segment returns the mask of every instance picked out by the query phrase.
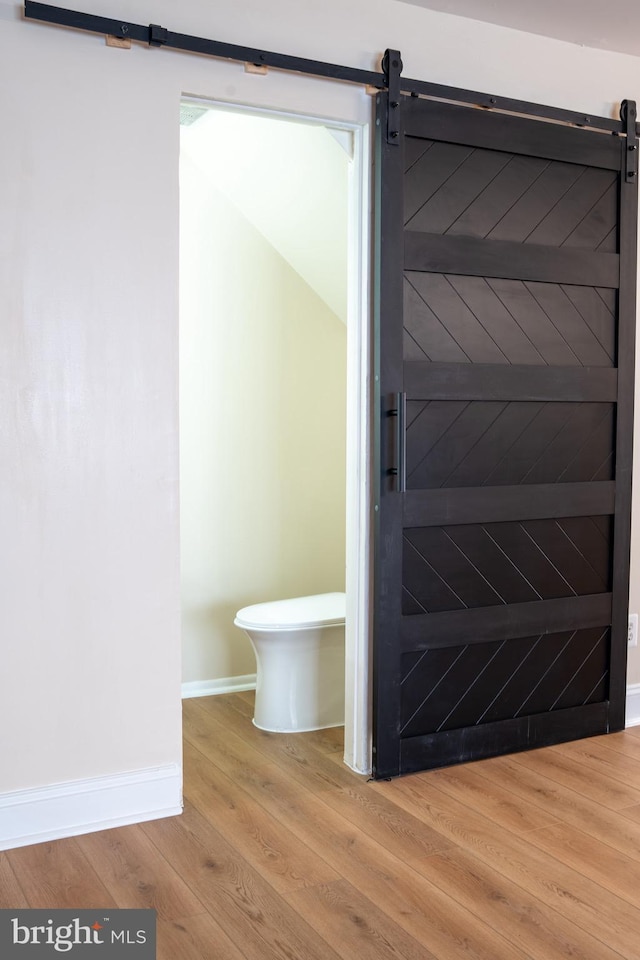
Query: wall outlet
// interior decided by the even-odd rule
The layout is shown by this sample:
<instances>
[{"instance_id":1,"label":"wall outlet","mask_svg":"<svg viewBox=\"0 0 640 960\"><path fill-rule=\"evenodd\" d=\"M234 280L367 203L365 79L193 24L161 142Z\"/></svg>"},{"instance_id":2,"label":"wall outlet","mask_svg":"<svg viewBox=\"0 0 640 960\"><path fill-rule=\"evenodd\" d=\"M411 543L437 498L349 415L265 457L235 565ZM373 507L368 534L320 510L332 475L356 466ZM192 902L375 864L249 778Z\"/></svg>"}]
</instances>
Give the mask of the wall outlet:
<instances>
[{"instance_id":1,"label":"wall outlet","mask_svg":"<svg viewBox=\"0 0 640 960\"><path fill-rule=\"evenodd\" d=\"M630 614L628 621L628 646L638 647L638 614Z\"/></svg>"}]
</instances>

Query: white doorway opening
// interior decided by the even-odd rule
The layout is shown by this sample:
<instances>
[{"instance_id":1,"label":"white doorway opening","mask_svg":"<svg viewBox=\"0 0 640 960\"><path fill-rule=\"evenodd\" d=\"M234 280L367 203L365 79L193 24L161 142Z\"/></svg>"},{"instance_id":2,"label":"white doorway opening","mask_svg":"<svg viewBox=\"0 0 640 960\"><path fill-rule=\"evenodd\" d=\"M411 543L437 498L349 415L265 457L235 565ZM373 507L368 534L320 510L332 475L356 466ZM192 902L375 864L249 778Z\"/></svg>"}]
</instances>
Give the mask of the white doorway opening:
<instances>
[{"instance_id":1,"label":"white doorway opening","mask_svg":"<svg viewBox=\"0 0 640 960\"><path fill-rule=\"evenodd\" d=\"M248 604L298 595L347 590L345 762L360 773L370 772L369 583L369 446L368 147L366 126L188 98L182 105L181 160L180 374L182 611L184 697L251 687L256 664L247 638L232 624L236 610Z\"/></svg>"}]
</instances>

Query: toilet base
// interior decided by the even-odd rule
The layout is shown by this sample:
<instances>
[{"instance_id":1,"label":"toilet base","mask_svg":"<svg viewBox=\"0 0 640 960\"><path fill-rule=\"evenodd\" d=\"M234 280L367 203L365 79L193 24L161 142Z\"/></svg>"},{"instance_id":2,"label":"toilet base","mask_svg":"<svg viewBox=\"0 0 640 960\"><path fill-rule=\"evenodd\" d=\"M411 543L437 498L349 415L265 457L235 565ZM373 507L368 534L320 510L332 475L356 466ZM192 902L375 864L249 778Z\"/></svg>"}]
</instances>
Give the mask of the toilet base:
<instances>
[{"instance_id":1,"label":"toilet base","mask_svg":"<svg viewBox=\"0 0 640 960\"><path fill-rule=\"evenodd\" d=\"M344 721L327 723L322 726L313 726L305 728L298 727L290 729L284 729L262 726L256 722L255 717L252 720L253 725L258 729L264 732L279 733L302 733L334 728L344 726Z\"/></svg>"},{"instance_id":2,"label":"toilet base","mask_svg":"<svg viewBox=\"0 0 640 960\"><path fill-rule=\"evenodd\" d=\"M282 733L306 732L344 725L344 685L345 681L344 644L344 624L289 631L262 633L247 631L256 652L257 666L257 680L253 722L256 727L267 732Z\"/></svg>"}]
</instances>

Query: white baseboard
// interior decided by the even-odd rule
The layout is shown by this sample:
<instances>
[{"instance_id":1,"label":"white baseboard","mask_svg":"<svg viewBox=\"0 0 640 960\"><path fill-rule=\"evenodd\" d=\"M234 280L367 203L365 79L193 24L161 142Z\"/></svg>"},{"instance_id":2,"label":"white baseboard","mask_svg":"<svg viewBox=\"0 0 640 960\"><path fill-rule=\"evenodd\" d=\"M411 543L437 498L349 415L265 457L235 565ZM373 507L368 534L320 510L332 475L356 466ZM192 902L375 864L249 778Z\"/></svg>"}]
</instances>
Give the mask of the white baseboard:
<instances>
[{"instance_id":1,"label":"white baseboard","mask_svg":"<svg viewBox=\"0 0 640 960\"><path fill-rule=\"evenodd\" d=\"M631 684L627 686L626 705L626 718L625 727L640 725L640 684Z\"/></svg>"},{"instance_id":2,"label":"white baseboard","mask_svg":"<svg viewBox=\"0 0 640 960\"><path fill-rule=\"evenodd\" d=\"M255 689L256 685L256 673L252 674L204 681L186 682L182 684L182 699L238 692Z\"/></svg>"},{"instance_id":3,"label":"white baseboard","mask_svg":"<svg viewBox=\"0 0 640 960\"><path fill-rule=\"evenodd\" d=\"M0 794L0 851L23 846L179 814L182 812L182 776L180 768L176 763L122 774L68 782L39 788Z\"/></svg>"}]
</instances>

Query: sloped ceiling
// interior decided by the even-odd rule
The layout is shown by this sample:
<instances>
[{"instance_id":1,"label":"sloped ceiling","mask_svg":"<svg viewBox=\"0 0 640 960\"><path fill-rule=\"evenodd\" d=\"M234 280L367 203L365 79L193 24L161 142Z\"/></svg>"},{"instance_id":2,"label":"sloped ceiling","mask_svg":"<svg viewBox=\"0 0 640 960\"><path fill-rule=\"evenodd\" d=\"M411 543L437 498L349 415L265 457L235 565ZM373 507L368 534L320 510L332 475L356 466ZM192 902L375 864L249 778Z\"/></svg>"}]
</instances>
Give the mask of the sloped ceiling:
<instances>
[{"instance_id":1,"label":"sloped ceiling","mask_svg":"<svg viewBox=\"0 0 640 960\"><path fill-rule=\"evenodd\" d=\"M351 148L350 134L334 132L320 125L254 115L244 112L211 109L203 112L192 125L182 127L181 147L219 190L223 193L340 318L346 323L347 299L347 276L348 172Z\"/></svg>"},{"instance_id":2,"label":"sloped ceiling","mask_svg":"<svg viewBox=\"0 0 640 960\"><path fill-rule=\"evenodd\" d=\"M551 0L399 0L415 6L500 25L585 46L640 56L640 5L637 0Z\"/></svg>"}]
</instances>

